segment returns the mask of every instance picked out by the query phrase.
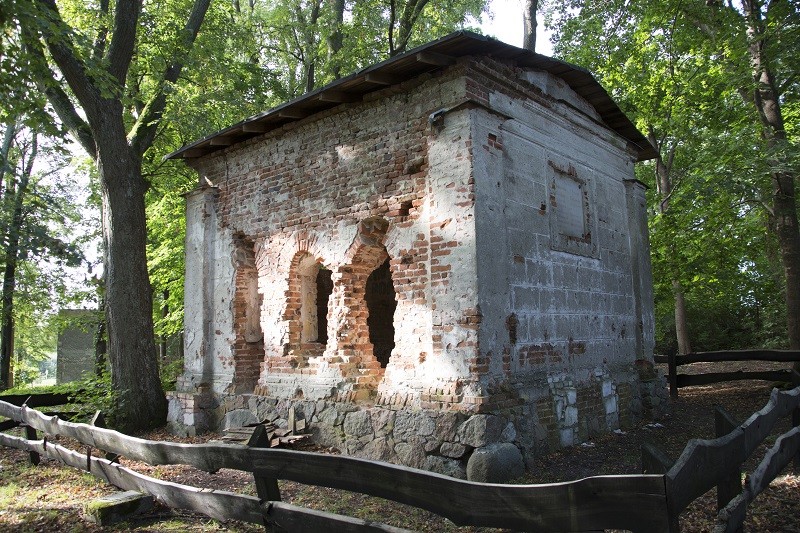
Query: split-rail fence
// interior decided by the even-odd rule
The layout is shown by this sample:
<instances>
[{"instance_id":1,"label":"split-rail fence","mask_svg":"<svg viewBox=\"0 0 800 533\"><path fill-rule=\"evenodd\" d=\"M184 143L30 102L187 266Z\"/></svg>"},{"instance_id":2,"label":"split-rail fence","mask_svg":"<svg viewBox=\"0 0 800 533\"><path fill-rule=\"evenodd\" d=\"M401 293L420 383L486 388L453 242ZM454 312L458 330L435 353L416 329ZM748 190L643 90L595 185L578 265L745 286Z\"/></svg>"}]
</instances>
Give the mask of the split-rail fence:
<instances>
[{"instance_id":1,"label":"split-rail fence","mask_svg":"<svg viewBox=\"0 0 800 533\"><path fill-rule=\"evenodd\" d=\"M693 374L678 374L677 370L679 366L695 363L762 361L781 362L789 364L800 361L800 350L783 350L757 349L755 350L733 350L700 352L681 355L672 354L668 355L655 355L653 360L657 363L666 363L668 367L668 378L670 390L670 396L675 400L678 396L678 389L683 387L703 385L721 382L740 380L762 380L780 382L792 382L796 385L800 383L800 376L788 369L778 370L752 371L748 372L740 371Z\"/></svg>"},{"instance_id":2,"label":"split-rail fence","mask_svg":"<svg viewBox=\"0 0 800 533\"><path fill-rule=\"evenodd\" d=\"M643 451L643 469L650 474L598 476L569 482L533 485L488 484L466 481L406 467L350 457L259 447L257 434L249 445L225 444L188 444L145 440L93 425L68 422L27 407L0 401L0 415L26 427L26 439L0 432L0 444L29 452L34 463L42 456L89 472L115 486L152 495L170 507L197 511L219 520L234 519L264 525L268 531L314 532L323 530L359 533L407 531L400 528L282 503L278 479L368 494L431 511L459 525L494 527L525 531L588 531L622 529L637 532L679 531L678 516L692 501L716 485L732 498L719 515L719 531L735 531L745 516L747 505L797 454L800 443L800 426L779 437L742 491L740 466L771 432L777 421L800 407L800 386L790 391L774 391L767 405L739 426L727 419L732 430L715 440L692 440L674 464L661 452L650 447ZM226 467L253 473L258 497L191 487L145 476L108 459L92 455L91 448L153 465L186 464L210 473ZM51 441L55 435L73 438L89 448L78 452Z\"/></svg>"}]
</instances>

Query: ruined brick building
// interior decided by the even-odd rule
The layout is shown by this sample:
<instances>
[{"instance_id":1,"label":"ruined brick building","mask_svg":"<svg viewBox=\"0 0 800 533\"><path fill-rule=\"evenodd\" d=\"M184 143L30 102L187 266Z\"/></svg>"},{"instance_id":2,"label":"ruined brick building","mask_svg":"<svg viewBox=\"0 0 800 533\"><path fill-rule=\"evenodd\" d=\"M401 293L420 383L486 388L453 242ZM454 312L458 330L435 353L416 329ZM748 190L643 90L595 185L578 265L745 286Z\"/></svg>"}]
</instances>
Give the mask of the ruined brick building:
<instances>
[{"instance_id":1,"label":"ruined brick building","mask_svg":"<svg viewBox=\"0 0 800 533\"><path fill-rule=\"evenodd\" d=\"M633 163L655 156L653 149L594 79L583 69L467 32L459 32L366 69L205 138L173 153L199 172L199 187L187 195L185 370L170 398L170 422L177 431L196 431L268 419L283 422L290 404L305 418L319 441L353 454L464 476L472 456L499 454L517 461L548 448L581 442L593 434L623 426L658 402L658 382L652 370L653 306L643 184L634 179Z\"/></svg>"}]
</instances>

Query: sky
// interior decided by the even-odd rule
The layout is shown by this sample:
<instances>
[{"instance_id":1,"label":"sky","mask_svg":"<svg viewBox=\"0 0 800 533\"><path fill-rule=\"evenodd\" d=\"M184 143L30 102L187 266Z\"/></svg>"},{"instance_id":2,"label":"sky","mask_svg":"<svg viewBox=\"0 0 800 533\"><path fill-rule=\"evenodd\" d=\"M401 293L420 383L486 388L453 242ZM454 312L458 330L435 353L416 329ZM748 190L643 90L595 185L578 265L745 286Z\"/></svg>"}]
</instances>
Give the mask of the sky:
<instances>
[{"instance_id":1,"label":"sky","mask_svg":"<svg viewBox=\"0 0 800 533\"><path fill-rule=\"evenodd\" d=\"M523 40L523 21L522 17L524 5L524 0L489 0L489 15L482 16L480 27L485 34L496 38L503 42L522 48ZM545 32L542 17L537 17L538 22L537 33L536 52L546 55L552 55L552 46L550 42L550 32Z\"/></svg>"}]
</instances>

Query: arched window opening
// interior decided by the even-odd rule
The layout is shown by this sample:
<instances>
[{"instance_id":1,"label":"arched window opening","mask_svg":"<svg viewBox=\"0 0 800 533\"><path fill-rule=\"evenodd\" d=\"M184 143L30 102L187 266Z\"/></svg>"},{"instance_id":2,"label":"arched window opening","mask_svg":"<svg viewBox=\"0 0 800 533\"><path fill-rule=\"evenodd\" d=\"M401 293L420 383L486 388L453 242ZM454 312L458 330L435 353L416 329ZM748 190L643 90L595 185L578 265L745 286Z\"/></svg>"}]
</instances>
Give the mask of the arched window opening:
<instances>
[{"instance_id":1,"label":"arched window opening","mask_svg":"<svg viewBox=\"0 0 800 533\"><path fill-rule=\"evenodd\" d=\"M367 325L369 330L369 339L373 346L373 354L383 368L387 366L392 350L395 346L394 337L394 316L397 303L389 265L390 265L388 257L384 262L369 275L366 282L365 299L368 311Z\"/></svg>"},{"instance_id":2,"label":"arched window opening","mask_svg":"<svg viewBox=\"0 0 800 533\"><path fill-rule=\"evenodd\" d=\"M328 303L332 290L331 271L325 268L311 256L306 256L301 260L298 270L300 281L300 292L299 296L300 304L300 345L306 345L314 343L325 345L327 341L327 319Z\"/></svg>"},{"instance_id":3,"label":"arched window opening","mask_svg":"<svg viewBox=\"0 0 800 533\"><path fill-rule=\"evenodd\" d=\"M323 267L318 270L316 278L317 296L316 302L317 316L317 342L323 344L327 344L327 329L328 323L327 316L330 297L333 290L332 271Z\"/></svg>"}]
</instances>

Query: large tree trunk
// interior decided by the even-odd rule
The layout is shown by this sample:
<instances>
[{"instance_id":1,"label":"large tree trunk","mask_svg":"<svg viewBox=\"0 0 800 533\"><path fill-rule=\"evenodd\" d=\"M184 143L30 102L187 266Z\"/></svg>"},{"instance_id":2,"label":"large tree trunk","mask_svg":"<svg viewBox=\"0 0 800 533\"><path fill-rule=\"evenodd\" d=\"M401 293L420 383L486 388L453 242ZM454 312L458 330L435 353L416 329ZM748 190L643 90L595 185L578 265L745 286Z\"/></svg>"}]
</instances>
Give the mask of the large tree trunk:
<instances>
[{"instance_id":1,"label":"large tree trunk","mask_svg":"<svg viewBox=\"0 0 800 533\"><path fill-rule=\"evenodd\" d=\"M95 138L104 140L98 144L98 163L103 204L103 232L106 254L105 290L109 356L112 370L112 384L117 395L118 425L129 430L157 426L166 421L166 399L160 384L152 317L152 296L146 261L145 183L141 175L141 159L128 144L121 120L106 121L107 131L94 131Z\"/></svg>"},{"instance_id":2,"label":"large tree trunk","mask_svg":"<svg viewBox=\"0 0 800 533\"><path fill-rule=\"evenodd\" d=\"M747 22L748 48L755 86L750 95L761 122L763 136L770 151L779 155L767 157L771 172L774 225L779 244L786 285L787 330L790 349L800 349L800 232L798 225L794 173L787 169L792 168L780 155L787 141L782 114L780 97L776 86L774 73L771 69L766 44L767 37L764 26L762 4L757 0L743 0L744 13ZM800 361L794 367L800 372Z\"/></svg>"}]
</instances>

